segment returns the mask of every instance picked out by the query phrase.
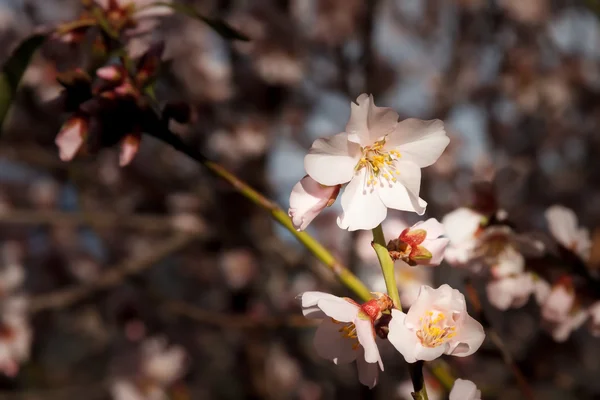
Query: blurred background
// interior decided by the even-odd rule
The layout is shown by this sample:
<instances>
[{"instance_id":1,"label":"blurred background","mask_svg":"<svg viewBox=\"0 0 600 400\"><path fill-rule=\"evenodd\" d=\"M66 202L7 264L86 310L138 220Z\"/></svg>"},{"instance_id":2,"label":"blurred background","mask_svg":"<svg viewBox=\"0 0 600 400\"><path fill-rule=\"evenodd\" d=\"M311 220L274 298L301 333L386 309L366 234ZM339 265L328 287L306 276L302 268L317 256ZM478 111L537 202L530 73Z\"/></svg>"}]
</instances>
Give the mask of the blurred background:
<instances>
[{"instance_id":1,"label":"blurred background","mask_svg":"<svg viewBox=\"0 0 600 400\"><path fill-rule=\"evenodd\" d=\"M18 331L0 331L0 359L9 346L2 343L19 339L21 348L16 364L5 365L0 381L0 399L359 399L411 399L404 360L391 349L382 350L386 370L373 391L358 384L354 365L337 366L318 358L311 345L315 326L303 319L294 296L309 289L350 295L331 274L268 215L188 158L148 136L131 165L120 169L115 148L62 163L53 140L66 116L46 105L61 92L55 74L77 65L79 54L73 46L50 41L33 58L0 140L0 292L6 307L19 309L27 300L28 315ZM557 0L208 0L187 2L204 15L222 18L252 39L248 42L227 41L201 22L182 15L167 16L151 31L152 40L165 40L165 63L157 89L160 99L188 102L192 108L192 123L171 126L186 142L227 168L287 209L292 186L304 176L303 158L314 139L343 131L353 101L362 92L373 93L377 104L394 108L402 118L443 119L452 142L437 163L423 171L422 197L429 203L426 215L440 219L449 211L473 203L473 181L494 181L494 196L520 231L545 231L544 209L555 203L575 209L581 224L591 229L594 244L588 267L600 268L600 206L600 1ZM540 327L539 314L533 300L522 308L501 312L484 304L490 319L539 399L600 399L600 345L585 328L577 331L564 343L557 343ZM77 0L0 0L0 60L5 60L16 45L39 26L74 20L82 9ZM340 230L334 221L341 210L338 203L315 220L308 230L375 290L383 287L370 247L370 237ZM480 351L470 358L447 360L457 376L477 382L486 400L522 398L512 373L494 346L486 342ZM409 271L406 279L461 287L465 273L444 265L417 278ZM435 378L426 376L431 398L447 398ZM405 216L392 214L390 223Z\"/></svg>"}]
</instances>

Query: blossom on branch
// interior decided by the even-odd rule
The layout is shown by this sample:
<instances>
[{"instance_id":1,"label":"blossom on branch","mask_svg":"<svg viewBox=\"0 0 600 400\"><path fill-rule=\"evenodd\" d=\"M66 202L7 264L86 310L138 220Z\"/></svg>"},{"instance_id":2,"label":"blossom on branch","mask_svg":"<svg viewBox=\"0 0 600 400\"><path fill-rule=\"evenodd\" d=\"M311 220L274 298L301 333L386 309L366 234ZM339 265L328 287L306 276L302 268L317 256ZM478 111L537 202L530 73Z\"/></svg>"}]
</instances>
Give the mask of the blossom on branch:
<instances>
[{"instance_id":1,"label":"blossom on branch","mask_svg":"<svg viewBox=\"0 0 600 400\"><path fill-rule=\"evenodd\" d=\"M426 286L422 286L419 296L406 314L396 309L391 310L392 318L389 324L389 330L388 339L403 356L407 362L413 363L418 360L431 361L445 354L463 357L471 355L480 347L483 342L485 335L482 325L467 313L465 297L459 291L445 284L436 289Z\"/></svg>"},{"instance_id":2,"label":"blossom on branch","mask_svg":"<svg viewBox=\"0 0 600 400\"><path fill-rule=\"evenodd\" d=\"M554 205L546 210L545 215L550 231L555 239L563 246L576 254L585 261L589 258L592 243L591 242L588 229L578 226L578 222L576 214L571 209L558 205Z\"/></svg>"},{"instance_id":3,"label":"blossom on branch","mask_svg":"<svg viewBox=\"0 0 600 400\"><path fill-rule=\"evenodd\" d=\"M422 221L418 222L411 227L403 230L397 239L390 241L387 247L393 260L397 260L401 259L410 265L436 266L440 264L444 256L444 252L449 242L449 239L440 237L444 235L444 227L435 218L431 218L426 221Z\"/></svg>"},{"instance_id":4,"label":"blossom on branch","mask_svg":"<svg viewBox=\"0 0 600 400\"><path fill-rule=\"evenodd\" d=\"M419 197L421 178L421 169L434 163L439 157L449 143L441 120L424 121L416 119L408 119L398 123L398 114L390 108L376 107L371 96L363 94L351 106L351 115L344 131L329 138L316 139L304 160L305 168L309 176L322 185L329 186L347 184L341 199L343 214L337 222L342 229L354 230L375 228L386 218L388 208L414 212L420 215L424 213L427 203Z\"/></svg>"},{"instance_id":5,"label":"blossom on branch","mask_svg":"<svg viewBox=\"0 0 600 400\"><path fill-rule=\"evenodd\" d=\"M322 357L330 360L337 364L345 364L356 360L358 371L359 381L372 389L377 383L379 371L384 369L378 347L376 343L375 322L381 318L383 311L388 310L392 307L391 299L386 295L380 294L377 299L373 299L361 305L348 298L342 298L326 293L313 291L304 293L299 296L305 317L313 319L323 319L316 332L314 342L317 353Z\"/></svg>"},{"instance_id":6,"label":"blossom on branch","mask_svg":"<svg viewBox=\"0 0 600 400\"><path fill-rule=\"evenodd\" d=\"M471 380L456 379L453 386L449 396L449 400L481 400L481 391L477 389L477 387Z\"/></svg>"}]
</instances>

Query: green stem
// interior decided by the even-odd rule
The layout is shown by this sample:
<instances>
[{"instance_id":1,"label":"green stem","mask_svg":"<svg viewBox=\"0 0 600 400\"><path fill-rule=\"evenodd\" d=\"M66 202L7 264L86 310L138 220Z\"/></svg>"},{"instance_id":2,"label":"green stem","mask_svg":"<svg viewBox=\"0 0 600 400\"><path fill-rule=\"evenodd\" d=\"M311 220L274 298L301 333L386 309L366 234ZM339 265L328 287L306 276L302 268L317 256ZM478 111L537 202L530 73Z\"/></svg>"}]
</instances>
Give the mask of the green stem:
<instances>
[{"instance_id":1,"label":"green stem","mask_svg":"<svg viewBox=\"0 0 600 400\"><path fill-rule=\"evenodd\" d=\"M424 361L417 361L417 362L409 364L409 369L414 390L412 396L414 400L428 400L428 397L425 384L424 385L423 369Z\"/></svg>"},{"instance_id":2,"label":"green stem","mask_svg":"<svg viewBox=\"0 0 600 400\"><path fill-rule=\"evenodd\" d=\"M395 273L394 262L390 256L386 243L381 224L372 230L373 234L373 240L372 245L377 255L385 281L388 295L391 298L395 308L402 310L399 295L398 288L395 277ZM424 364L422 360L415 363L409 364L409 370L414 390L412 395L415 400L428 400L422 369Z\"/></svg>"},{"instance_id":3,"label":"green stem","mask_svg":"<svg viewBox=\"0 0 600 400\"><path fill-rule=\"evenodd\" d=\"M401 303L395 277L394 262L390 256L387 247L381 224L372 230L373 234L373 240L372 245L377 255L385 281L387 292L393 303L395 308L402 310Z\"/></svg>"},{"instance_id":4,"label":"green stem","mask_svg":"<svg viewBox=\"0 0 600 400\"><path fill-rule=\"evenodd\" d=\"M300 232L295 229L287 213L270 200L215 162L208 160L205 156L189 147L177 136L165 129L151 133L157 138L169 144L177 150L202 164L212 173L228 182L241 194L255 204L270 212L271 216L298 239L308 250L331 270L343 284L355 293L362 301L369 301L372 297L370 291L360 280L360 279L341 263L324 247L316 240L306 232Z\"/></svg>"}]
</instances>

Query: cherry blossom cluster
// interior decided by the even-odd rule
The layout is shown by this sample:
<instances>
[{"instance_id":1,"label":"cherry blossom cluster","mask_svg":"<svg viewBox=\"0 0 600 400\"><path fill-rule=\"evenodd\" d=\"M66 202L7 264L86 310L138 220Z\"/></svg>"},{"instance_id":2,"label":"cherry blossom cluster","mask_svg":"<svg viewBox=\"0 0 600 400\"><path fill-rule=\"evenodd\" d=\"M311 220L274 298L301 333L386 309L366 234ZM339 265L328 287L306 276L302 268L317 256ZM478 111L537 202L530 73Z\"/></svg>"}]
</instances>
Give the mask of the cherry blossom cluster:
<instances>
[{"instance_id":1,"label":"cherry blossom cluster","mask_svg":"<svg viewBox=\"0 0 600 400\"><path fill-rule=\"evenodd\" d=\"M421 169L435 163L450 141L440 120L426 121L410 119L398 122L399 116L394 110L375 106L373 97L363 94L351 106L351 115L344 131L332 137L315 140L304 162L307 175L291 190L289 214L296 229L303 230L323 210L334 203L342 189L341 202L343 213L337 221L339 227L353 231L374 229L386 219L388 208L423 215L427 204L420 196ZM379 372L385 370L377 341L388 340L408 363L433 360L444 354L465 357L474 353L482 344L485 337L483 326L468 314L465 296L445 283L436 289L423 284L407 312L396 308L388 295L376 292L373 299L361 304L351 299L320 292L305 292L299 296L304 314L309 319L323 319L316 332L314 342L317 354L338 364L356 361L359 382L371 388L377 384ZM391 259L411 268L425 268L440 265L450 240L444 237L444 226L432 218L399 230L386 246ZM464 398L465 389L458 383L456 398ZM468 398L478 398L475 391Z\"/></svg>"},{"instance_id":2,"label":"cherry blossom cluster","mask_svg":"<svg viewBox=\"0 0 600 400\"><path fill-rule=\"evenodd\" d=\"M25 278L25 272L21 262L18 244L7 241L2 247L2 258L3 264L0 270L0 308L1 312L0 327L0 373L12 377L16 376L20 368L20 364L29 359L32 336L32 331L29 323L28 312L28 299L22 292L22 288Z\"/></svg>"},{"instance_id":3,"label":"cherry blossom cluster","mask_svg":"<svg viewBox=\"0 0 600 400\"><path fill-rule=\"evenodd\" d=\"M550 250L541 241L534 239L529 235L516 233L508 224L506 212L500 211L491 216L466 208L460 208L444 216L442 222L450 242L445 254L445 259L453 266L467 268L479 276L487 278L486 289L488 299L493 306L502 310L523 307L533 295L540 308L542 323L557 342L565 341L571 333L588 321L591 333L596 336L600 335L599 329L600 315L600 303L581 291L579 297L577 287L583 283L568 273L549 274L544 261L541 270L536 271L527 267L527 260L538 259ZM573 262L584 268L590 253L591 243L587 229L578 226L577 217L573 211L562 206L555 205L547 209L545 216L550 231L558 246L558 253L566 257L565 263Z\"/></svg>"}]
</instances>

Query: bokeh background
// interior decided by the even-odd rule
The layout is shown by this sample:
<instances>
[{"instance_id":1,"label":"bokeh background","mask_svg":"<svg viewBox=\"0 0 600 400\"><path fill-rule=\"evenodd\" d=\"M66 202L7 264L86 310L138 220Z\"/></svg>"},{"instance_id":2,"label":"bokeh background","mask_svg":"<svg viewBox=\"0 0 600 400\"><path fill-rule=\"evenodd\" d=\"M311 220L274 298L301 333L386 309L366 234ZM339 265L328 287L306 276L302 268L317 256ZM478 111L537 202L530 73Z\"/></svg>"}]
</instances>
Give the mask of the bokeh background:
<instances>
[{"instance_id":1,"label":"bokeh background","mask_svg":"<svg viewBox=\"0 0 600 400\"><path fill-rule=\"evenodd\" d=\"M140 399L114 389L118 382L130 381L143 388L149 343L158 338L175 350L160 365L172 373L163 393L171 399L410 399L405 364L394 350L384 349L385 372L373 391L359 385L354 365L338 367L318 358L311 346L314 326L302 319L295 296L302 291L318 289L349 296L328 271L265 213L191 160L148 136L131 166L119 169L115 148L62 163L53 141L65 117L47 104L60 93L55 73L78 64L78 51L64 44L49 42L34 56L0 141L0 239L2 248L0 292L12 276L9 266L20 265L24 273L17 291L30 301L31 351L15 377L0 376L0 399ZM557 202L575 210L582 224L591 229L594 242L600 241L600 152L600 2L563 0L187 0L205 15L222 18L250 37L250 42L226 41L201 22L178 14L165 18L152 36L166 42L165 63L157 90L160 99L186 101L192 106L192 123L172 126L187 142L287 208L291 187L304 175L303 158L314 139L342 131L349 116L350 102L363 92L374 93L377 105L393 107L402 117L443 118L452 143L437 163L425 170L421 196L429 202L427 216L441 218L446 212L473 202L473 181L494 181L494 195L521 232L545 230L544 209ZM492 322L539 399L600 399L600 342L582 328L560 345L541 329L534 300L521 309L499 312L486 305ZM78 0L0 0L0 60L37 27L75 19L81 9ZM370 253L369 238L340 230L334 220L341 210L337 204L317 218L308 229L373 288L382 287L375 262ZM494 346L488 343L472 358L447 360L459 377L476 381L486 400L522 398L512 373ZM461 287L465 273L442 264L428 279ZM594 245L589 268L600 267L600 245ZM440 385L428 375L431 393Z\"/></svg>"}]
</instances>

